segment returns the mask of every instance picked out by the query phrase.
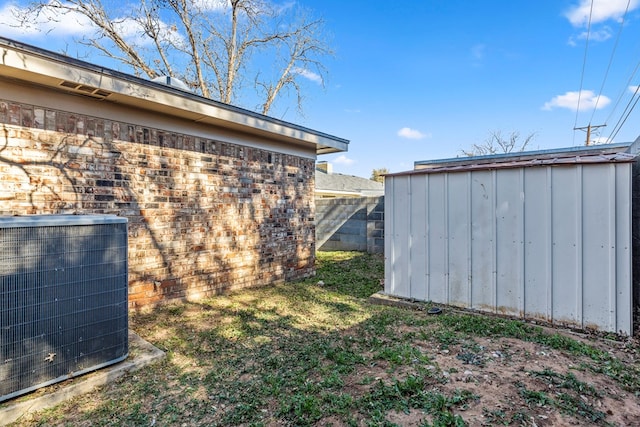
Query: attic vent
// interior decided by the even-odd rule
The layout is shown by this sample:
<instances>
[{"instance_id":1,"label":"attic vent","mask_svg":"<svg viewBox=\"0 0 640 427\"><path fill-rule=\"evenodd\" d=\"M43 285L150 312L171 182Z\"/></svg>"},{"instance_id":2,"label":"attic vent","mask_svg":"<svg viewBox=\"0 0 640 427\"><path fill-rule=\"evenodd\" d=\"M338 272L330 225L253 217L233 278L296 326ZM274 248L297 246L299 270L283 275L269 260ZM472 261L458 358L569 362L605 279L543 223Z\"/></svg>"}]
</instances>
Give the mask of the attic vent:
<instances>
[{"instance_id":1,"label":"attic vent","mask_svg":"<svg viewBox=\"0 0 640 427\"><path fill-rule=\"evenodd\" d=\"M94 94L102 97L106 97L110 95L112 93L101 89L99 89L95 91Z\"/></svg>"},{"instance_id":2,"label":"attic vent","mask_svg":"<svg viewBox=\"0 0 640 427\"><path fill-rule=\"evenodd\" d=\"M103 99L112 94L111 92L101 89L86 85L75 83L77 82L65 81L61 81L60 86L71 89L78 92L97 98Z\"/></svg>"},{"instance_id":3,"label":"attic vent","mask_svg":"<svg viewBox=\"0 0 640 427\"><path fill-rule=\"evenodd\" d=\"M96 89L92 87L83 85L81 85L77 87L77 90L84 92L91 93Z\"/></svg>"},{"instance_id":4,"label":"attic vent","mask_svg":"<svg viewBox=\"0 0 640 427\"><path fill-rule=\"evenodd\" d=\"M61 86L69 88L76 89L79 85L76 83L68 81L63 81L61 84Z\"/></svg>"},{"instance_id":5,"label":"attic vent","mask_svg":"<svg viewBox=\"0 0 640 427\"><path fill-rule=\"evenodd\" d=\"M154 82L161 83L165 85L177 88L182 90L191 92L191 90L185 83L178 79L174 77L168 76L160 76L151 80Z\"/></svg>"}]
</instances>

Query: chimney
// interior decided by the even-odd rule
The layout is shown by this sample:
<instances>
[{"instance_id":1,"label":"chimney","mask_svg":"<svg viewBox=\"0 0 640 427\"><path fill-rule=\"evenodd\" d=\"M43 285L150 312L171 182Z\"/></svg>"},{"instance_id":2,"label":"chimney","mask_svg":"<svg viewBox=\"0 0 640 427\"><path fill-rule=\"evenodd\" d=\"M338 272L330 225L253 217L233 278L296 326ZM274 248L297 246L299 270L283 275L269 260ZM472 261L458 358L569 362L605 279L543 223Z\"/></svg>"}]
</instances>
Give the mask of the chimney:
<instances>
[{"instance_id":1,"label":"chimney","mask_svg":"<svg viewBox=\"0 0 640 427\"><path fill-rule=\"evenodd\" d=\"M316 169L324 172L328 174L332 174L332 165L326 161L318 161L316 165Z\"/></svg>"}]
</instances>

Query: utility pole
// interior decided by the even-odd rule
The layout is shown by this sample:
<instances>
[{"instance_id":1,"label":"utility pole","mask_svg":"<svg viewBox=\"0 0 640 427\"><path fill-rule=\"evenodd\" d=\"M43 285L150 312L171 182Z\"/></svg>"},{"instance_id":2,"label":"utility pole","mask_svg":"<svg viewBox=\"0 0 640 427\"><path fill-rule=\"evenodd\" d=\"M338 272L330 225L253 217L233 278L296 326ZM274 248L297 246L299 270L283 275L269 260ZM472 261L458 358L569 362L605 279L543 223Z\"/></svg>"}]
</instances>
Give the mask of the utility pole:
<instances>
[{"instance_id":1,"label":"utility pole","mask_svg":"<svg viewBox=\"0 0 640 427\"><path fill-rule=\"evenodd\" d=\"M594 130L606 126L606 124L600 125L596 125L592 126L590 123L588 126L584 127L577 127L573 129L576 130L586 130L586 141L585 145L588 146L590 145L591 130L594 129Z\"/></svg>"}]
</instances>

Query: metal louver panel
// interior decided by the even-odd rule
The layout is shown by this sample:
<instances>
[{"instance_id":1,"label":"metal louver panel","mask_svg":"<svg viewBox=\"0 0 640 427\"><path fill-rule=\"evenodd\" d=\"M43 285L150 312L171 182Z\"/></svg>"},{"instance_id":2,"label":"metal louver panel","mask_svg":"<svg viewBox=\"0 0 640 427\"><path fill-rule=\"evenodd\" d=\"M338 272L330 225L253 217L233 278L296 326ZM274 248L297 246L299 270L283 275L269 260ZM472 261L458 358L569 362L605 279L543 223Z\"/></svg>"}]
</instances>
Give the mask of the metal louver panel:
<instances>
[{"instance_id":1,"label":"metal louver panel","mask_svg":"<svg viewBox=\"0 0 640 427\"><path fill-rule=\"evenodd\" d=\"M124 360L128 354L128 318L127 219L105 215L50 215L46 216L0 217L0 402L42 387Z\"/></svg>"}]
</instances>

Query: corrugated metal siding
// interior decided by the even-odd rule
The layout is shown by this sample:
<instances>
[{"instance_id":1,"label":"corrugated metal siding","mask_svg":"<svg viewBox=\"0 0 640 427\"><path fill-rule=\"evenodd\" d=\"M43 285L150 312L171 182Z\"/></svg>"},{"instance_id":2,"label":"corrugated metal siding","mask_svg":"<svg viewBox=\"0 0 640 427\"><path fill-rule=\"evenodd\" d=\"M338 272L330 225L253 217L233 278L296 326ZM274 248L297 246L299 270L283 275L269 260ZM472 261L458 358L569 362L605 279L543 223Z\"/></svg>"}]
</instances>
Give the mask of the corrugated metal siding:
<instances>
[{"instance_id":1,"label":"corrugated metal siding","mask_svg":"<svg viewBox=\"0 0 640 427\"><path fill-rule=\"evenodd\" d=\"M385 292L392 295L573 326L629 334L632 330L631 241L631 163L603 163L402 175L388 176L386 180L385 219Z\"/></svg>"}]
</instances>

